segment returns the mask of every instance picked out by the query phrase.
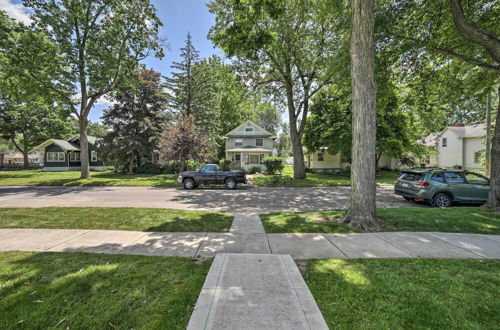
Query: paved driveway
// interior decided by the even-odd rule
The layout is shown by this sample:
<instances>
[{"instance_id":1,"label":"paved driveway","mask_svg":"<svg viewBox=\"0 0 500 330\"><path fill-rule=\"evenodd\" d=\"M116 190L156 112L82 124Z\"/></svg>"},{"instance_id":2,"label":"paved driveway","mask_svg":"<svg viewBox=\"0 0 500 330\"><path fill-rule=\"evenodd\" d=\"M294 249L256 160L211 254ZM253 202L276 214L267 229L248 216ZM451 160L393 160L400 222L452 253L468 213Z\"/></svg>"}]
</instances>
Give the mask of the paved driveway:
<instances>
[{"instance_id":1,"label":"paved driveway","mask_svg":"<svg viewBox=\"0 0 500 330\"><path fill-rule=\"evenodd\" d=\"M246 188L232 191L220 188L200 189L189 191L179 188L127 187L0 187L0 207L36 207L59 206L100 207L143 207L212 210L231 212L248 212L265 213L275 211L301 211L340 208L348 208L350 187L298 187L276 188ZM417 206L393 194L393 188L388 186L378 187L377 194L378 207L402 207Z\"/></svg>"}]
</instances>

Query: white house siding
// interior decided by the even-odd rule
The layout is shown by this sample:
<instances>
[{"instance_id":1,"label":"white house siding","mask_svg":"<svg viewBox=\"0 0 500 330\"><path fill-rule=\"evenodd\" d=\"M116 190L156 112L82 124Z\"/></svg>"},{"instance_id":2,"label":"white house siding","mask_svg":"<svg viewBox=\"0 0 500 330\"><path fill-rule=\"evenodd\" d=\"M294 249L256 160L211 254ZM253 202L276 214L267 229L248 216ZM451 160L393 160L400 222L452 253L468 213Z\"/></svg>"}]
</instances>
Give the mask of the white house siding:
<instances>
[{"instance_id":1,"label":"white house siding","mask_svg":"<svg viewBox=\"0 0 500 330\"><path fill-rule=\"evenodd\" d=\"M478 152L484 152L486 147L482 144L484 139L480 137L474 138L463 138L463 153L464 157L463 166L468 169L482 169L483 167L481 163L474 163L475 153Z\"/></svg>"},{"instance_id":2,"label":"white house siding","mask_svg":"<svg viewBox=\"0 0 500 330\"><path fill-rule=\"evenodd\" d=\"M447 130L439 137L437 146L438 162L439 167L450 168L456 166L463 166L463 154L462 139L456 134L449 130ZM443 140L445 137L447 140L447 146L443 148Z\"/></svg>"},{"instance_id":3,"label":"white house siding","mask_svg":"<svg viewBox=\"0 0 500 330\"><path fill-rule=\"evenodd\" d=\"M305 159L306 167L312 169L336 169L341 168L341 154L332 155L325 151L321 152L308 153L305 155ZM318 161L318 154L323 153L323 161Z\"/></svg>"}]
</instances>

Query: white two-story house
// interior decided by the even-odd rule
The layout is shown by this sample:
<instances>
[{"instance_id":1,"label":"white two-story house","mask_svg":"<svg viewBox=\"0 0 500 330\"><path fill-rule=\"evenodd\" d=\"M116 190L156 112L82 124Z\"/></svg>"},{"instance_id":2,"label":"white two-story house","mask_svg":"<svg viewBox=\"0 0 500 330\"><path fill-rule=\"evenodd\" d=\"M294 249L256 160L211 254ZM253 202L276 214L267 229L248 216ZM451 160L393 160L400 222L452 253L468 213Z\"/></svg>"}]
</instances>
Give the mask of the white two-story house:
<instances>
[{"instance_id":1,"label":"white two-story house","mask_svg":"<svg viewBox=\"0 0 500 330\"><path fill-rule=\"evenodd\" d=\"M273 155L274 145L276 137L271 133L249 120L248 120L228 133L225 137L226 142L225 155L226 159L231 161L231 169L241 169L248 170L254 167L260 167L263 171L266 167L262 164L262 160L267 157Z\"/></svg>"}]
</instances>

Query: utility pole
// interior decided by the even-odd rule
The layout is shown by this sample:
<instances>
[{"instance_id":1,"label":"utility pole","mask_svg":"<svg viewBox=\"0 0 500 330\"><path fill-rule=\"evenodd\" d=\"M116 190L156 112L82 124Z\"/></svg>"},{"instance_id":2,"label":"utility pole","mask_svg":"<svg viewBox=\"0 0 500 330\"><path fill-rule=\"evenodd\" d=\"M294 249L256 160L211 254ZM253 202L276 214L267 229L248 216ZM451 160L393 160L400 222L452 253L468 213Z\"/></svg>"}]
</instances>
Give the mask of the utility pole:
<instances>
[{"instance_id":1,"label":"utility pole","mask_svg":"<svg viewBox=\"0 0 500 330\"><path fill-rule=\"evenodd\" d=\"M486 99L487 123L486 124L486 176L490 177L491 169L491 109L491 93L489 90Z\"/></svg>"}]
</instances>

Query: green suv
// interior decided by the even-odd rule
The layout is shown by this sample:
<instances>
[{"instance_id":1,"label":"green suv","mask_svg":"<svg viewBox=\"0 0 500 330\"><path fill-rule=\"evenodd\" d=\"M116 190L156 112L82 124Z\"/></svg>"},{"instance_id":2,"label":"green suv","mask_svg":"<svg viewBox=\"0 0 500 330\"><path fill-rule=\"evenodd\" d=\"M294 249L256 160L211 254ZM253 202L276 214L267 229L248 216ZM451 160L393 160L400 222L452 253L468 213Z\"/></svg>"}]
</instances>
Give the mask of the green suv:
<instances>
[{"instance_id":1,"label":"green suv","mask_svg":"<svg viewBox=\"0 0 500 330\"><path fill-rule=\"evenodd\" d=\"M484 176L469 171L459 170L452 170L429 168L405 170L399 176L395 185L395 193L402 196L409 201L426 202L437 207L447 207L455 203L464 203L481 204L485 203L488 197L490 184L490 180Z\"/></svg>"}]
</instances>

